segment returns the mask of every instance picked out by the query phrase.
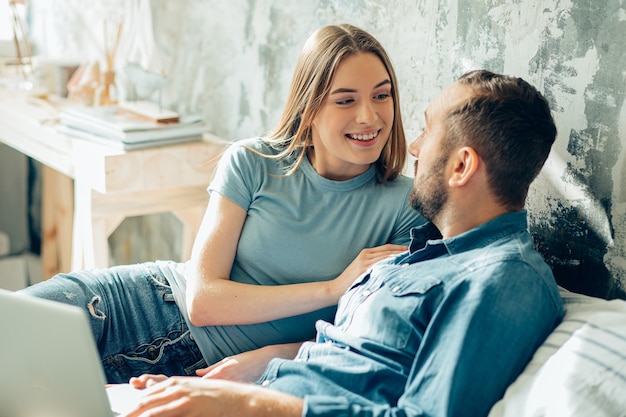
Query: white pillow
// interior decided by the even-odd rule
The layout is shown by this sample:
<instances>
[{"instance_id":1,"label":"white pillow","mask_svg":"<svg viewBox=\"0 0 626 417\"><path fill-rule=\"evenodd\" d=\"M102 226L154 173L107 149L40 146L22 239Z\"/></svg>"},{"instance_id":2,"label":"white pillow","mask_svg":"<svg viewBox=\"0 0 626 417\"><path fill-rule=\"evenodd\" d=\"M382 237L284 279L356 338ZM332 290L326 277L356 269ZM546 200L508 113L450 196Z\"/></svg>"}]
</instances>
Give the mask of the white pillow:
<instances>
[{"instance_id":1,"label":"white pillow","mask_svg":"<svg viewBox=\"0 0 626 417\"><path fill-rule=\"evenodd\" d=\"M561 289L565 310L564 320L542 344L520 376L508 388L503 398L491 409L489 417L603 417L626 416L626 300L606 300L574 293Z\"/></svg>"}]
</instances>

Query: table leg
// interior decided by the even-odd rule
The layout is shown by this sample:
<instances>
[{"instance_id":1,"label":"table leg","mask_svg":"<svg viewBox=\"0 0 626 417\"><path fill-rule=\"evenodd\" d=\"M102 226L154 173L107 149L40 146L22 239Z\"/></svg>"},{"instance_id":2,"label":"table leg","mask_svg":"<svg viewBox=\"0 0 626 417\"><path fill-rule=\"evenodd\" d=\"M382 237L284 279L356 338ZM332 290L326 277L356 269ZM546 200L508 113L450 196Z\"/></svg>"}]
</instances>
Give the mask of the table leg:
<instances>
[{"instance_id":1,"label":"table leg","mask_svg":"<svg viewBox=\"0 0 626 417\"><path fill-rule=\"evenodd\" d=\"M172 213L182 222L183 230L181 254L181 261L186 261L190 258L196 236L203 217L205 212L205 206L197 206L184 209L173 210Z\"/></svg>"},{"instance_id":2,"label":"table leg","mask_svg":"<svg viewBox=\"0 0 626 417\"><path fill-rule=\"evenodd\" d=\"M72 224L74 208L73 197L74 190L72 179L42 164L42 231L41 254L42 279L47 279L60 272L67 272L71 271Z\"/></svg>"},{"instance_id":3,"label":"table leg","mask_svg":"<svg viewBox=\"0 0 626 417\"><path fill-rule=\"evenodd\" d=\"M109 255L108 238L123 221L126 215L115 210L101 209L102 204L112 200L95 191L88 185L78 179L75 181L74 194L76 211L74 217L74 226L72 256L72 270L100 268L105 268L109 266Z\"/></svg>"}]
</instances>

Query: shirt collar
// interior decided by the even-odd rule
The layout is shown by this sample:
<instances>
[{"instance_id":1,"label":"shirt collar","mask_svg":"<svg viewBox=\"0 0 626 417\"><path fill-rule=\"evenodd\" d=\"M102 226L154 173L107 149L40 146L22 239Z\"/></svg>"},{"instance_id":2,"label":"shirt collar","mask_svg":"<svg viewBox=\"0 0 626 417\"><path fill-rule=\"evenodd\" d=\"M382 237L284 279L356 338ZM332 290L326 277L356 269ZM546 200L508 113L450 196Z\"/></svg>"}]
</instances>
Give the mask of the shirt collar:
<instances>
[{"instance_id":1,"label":"shirt collar","mask_svg":"<svg viewBox=\"0 0 626 417\"><path fill-rule=\"evenodd\" d=\"M434 246L443 244L449 254L460 253L477 248L486 246L492 242L511 234L527 230L527 210L512 212L501 215L466 232L448 239L442 239L441 235L438 229L430 222L415 228L411 230L411 240L409 251L412 254L423 249L427 246Z\"/></svg>"}]
</instances>

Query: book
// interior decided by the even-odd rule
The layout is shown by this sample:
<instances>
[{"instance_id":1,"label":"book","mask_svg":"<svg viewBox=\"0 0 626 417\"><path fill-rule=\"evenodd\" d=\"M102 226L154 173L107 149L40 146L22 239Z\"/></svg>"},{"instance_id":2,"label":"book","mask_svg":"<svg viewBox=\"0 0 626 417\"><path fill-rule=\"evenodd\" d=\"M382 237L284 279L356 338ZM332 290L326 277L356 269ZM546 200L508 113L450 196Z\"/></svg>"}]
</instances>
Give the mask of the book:
<instances>
[{"instance_id":1,"label":"book","mask_svg":"<svg viewBox=\"0 0 626 417\"><path fill-rule=\"evenodd\" d=\"M122 150L132 150L141 149L149 147L161 146L198 141L204 140L204 134L194 134L186 136L179 136L171 138L159 139L153 139L142 141L127 142L120 139L103 136L61 124L57 125L56 129L59 133L107 146Z\"/></svg>"},{"instance_id":2,"label":"book","mask_svg":"<svg viewBox=\"0 0 626 417\"><path fill-rule=\"evenodd\" d=\"M160 108L159 106L151 102L143 101L132 101L128 102L120 102L117 104L118 108L128 111L158 122L177 122L181 119L178 113L170 110Z\"/></svg>"},{"instance_id":3,"label":"book","mask_svg":"<svg viewBox=\"0 0 626 417\"><path fill-rule=\"evenodd\" d=\"M208 132L208 127L200 116L192 115L181 115L178 122L163 123L145 118L135 113L125 111L115 106L106 107L76 107L62 111L59 115L60 125L110 139L116 139L128 144L138 142L156 141L181 137L199 136Z\"/></svg>"}]
</instances>

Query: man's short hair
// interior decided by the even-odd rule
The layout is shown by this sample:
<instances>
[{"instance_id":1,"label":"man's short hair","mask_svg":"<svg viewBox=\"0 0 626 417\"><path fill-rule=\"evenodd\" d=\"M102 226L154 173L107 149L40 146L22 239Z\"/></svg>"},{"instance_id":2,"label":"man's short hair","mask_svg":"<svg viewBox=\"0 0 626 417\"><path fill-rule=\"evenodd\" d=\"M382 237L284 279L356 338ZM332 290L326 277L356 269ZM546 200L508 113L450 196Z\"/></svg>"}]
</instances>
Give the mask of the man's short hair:
<instances>
[{"instance_id":1,"label":"man's short hair","mask_svg":"<svg viewBox=\"0 0 626 417\"><path fill-rule=\"evenodd\" d=\"M471 99L451 111L445 121L450 147L471 146L485 162L488 171L490 188L502 204L512 209L523 208L530 184L539 173L548 156L556 137L557 131L548 102L539 91L523 79L494 73L484 70L476 70L464 74L458 79L458 83L472 87L475 93Z\"/></svg>"}]
</instances>

